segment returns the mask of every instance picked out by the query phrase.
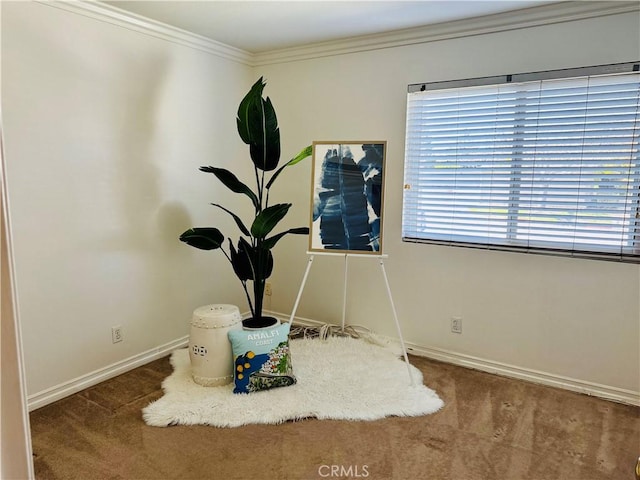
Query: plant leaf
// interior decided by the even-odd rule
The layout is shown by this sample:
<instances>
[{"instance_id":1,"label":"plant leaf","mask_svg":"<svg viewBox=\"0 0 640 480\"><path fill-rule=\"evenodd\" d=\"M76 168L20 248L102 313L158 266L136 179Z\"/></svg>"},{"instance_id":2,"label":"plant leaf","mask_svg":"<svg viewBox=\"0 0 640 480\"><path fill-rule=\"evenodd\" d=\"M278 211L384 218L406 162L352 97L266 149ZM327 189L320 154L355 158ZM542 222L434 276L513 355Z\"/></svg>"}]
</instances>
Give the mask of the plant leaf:
<instances>
[{"instance_id":1,"label":"plant leaf","mask_svg":"<svg viewBox=\"0 0 640 480\"><path fill-rule=\"evenodd\" d=\"M253 85L248 93L244 97L239 106L237 116L237 128L240 136L244 143L248 144L252 143L252 130L249 126L251 116L250 113L256 109L256 104L261 101L263 89L266 84L263 80L263 77L259 77L261 78Z\"/></svg>"},{"instance_id":2,"label":"plant leaf","mask_svg":"<svg viewBox=\"0 0 640 480\"><path fill-rule=\"evenodd\" d=\"M228 170L221 168L210 166L202 166L199 170L208 173L212 173L229 189L236 193L242 193L248 196L251 200L256 210L259 210L259 202L257 197L251 189L237 178L233 173Z\"/></svg>"},{"instance_id":3,"label":"plant leaf","mask_svg":"<svg viewBox=\"0 0 640 480\"><path fill-rule=\"evenodd\" d=\"M269 189L275 180L286 167L294 165L298 163L312 154L312 146L310 145L303 149L292 159L275 172L267 184L265 189Z\"/></svg>"},{"instance_id":4,"label":"plant leaf","mask_svg":"<svg viewBox=\"0 0 640 480\"><path fill-rule=\"evenodd\" d=\"M179 240L186 243L189 245L202 250L212 250L220 248L224 240L224 235L217 228L207 227L203 228L197 227L186 231L180 236Z\"/></svg>"},{"instance_id":5,"label":"plant leaf","mask_svg":"<svg viewBox=\"0 0 640 480\"><path fill-rule=\"evenodd\" d=\"M272 253L270 250L265 249L265 253L263 257L263 267L262 265L263 278L266 279L270 277L273 271L274 261Z\"/></svg>"},{"instance_id":6,"label":"plant leaf","mask_svg":"<svg viewBox=\"0 0 640 480\"><path fill-rule=\"evenodd\" d=\"M257 215L251 227L251 233L255 238L262 239L268 234L287 213L292 204L290 203L283 204L278 204L268 207Z\"/></svg>"},{"instance_id":7,"label":"plant leaf","mask_svg":"<svg viewBox=\"0 0 640 480\"><path fill-rule=\"evenodd\" d=\"M238 249L236 249L229 238L230 255L232 267L238 278L242 281L253 280L254 276L253 259L254 256L252 251L253 249L245 239L241 237L238 243Z\"/></svg>"},{"instance_id":8,"label":"plant leaf","mask_svg":"<svg viewBox=\"0 0 640 480\"><path fill-rule=\"evenodd\" d=\"M273 170L277 167L280 156L280 137L276 114L270 99L267 96L266 100L261 98L255 109L251 108L249 112L250 118L248 123L251 137L250 150L250 156L256 168L265 171L269 171Z\"/></svg>"},{"instance_id":9,"label":"plant leaf","mask_svg":"<svg viewBox=\"0 0 640 480\"><path fill-rule=\"evenodd\" d=\"M240 237L237 250L229 239L229 243L231 262L235 273L241 281L251 280L257 283L260 279L264 280L271 275L273 268L273 256L271 252L263 247L260 251L262 255L258 255L258 248L252 247L244 237Z\"/></svg>"},{"instance_id":10,"label":"plant leaf","mask_svg":"<svg viewBox=\"0 0 640 480\"><path fill-rule=\"evenodd\" d=\"M274 170L278 165L280 154L280 137L276 113L270 98L262 99L262 93L266 84L261 76L242 100L238 109L237 122L238 131L243 142L250 146L250 156L256 168L265 171Z\"/></svg>"},{"instance_id":11,"label":"plant leaf","mask_svg":"<svg viewBox=\"0 0 640 480\"><path fill-rule=\"evenodd\" d=\"M312 145L309 145L301 150L297 155L288 162L285 166L290 166L294 165L298 163L304 159L312 155Z\"/></svg>"},{"instance_id":12,"label":"plant leaf","mask_svg":"<svg viewBox=\"0 0 640 480\"><path fill-rule=\"evenodd\" d=\"M223 210L233 217L237 225L241 231L244 235L250 236L250 232L249 231L240 218L235 214L226 208L220 205L221 204L212 203L211 205L215 206Z\"/></svg>"},{"instance_id":13,"label":"plant leaf","mask_svg":"<svg viewBox=\"0 0 640 480\"><path fill-rule=\"evenodd\" d=\"M288 234L309 234L309 227L297 227L299 228L294 228L280 233L269 238L265 240L262 244L264 249L272 249L280 239L284 236Z\"/></svg>"}]
</instances>

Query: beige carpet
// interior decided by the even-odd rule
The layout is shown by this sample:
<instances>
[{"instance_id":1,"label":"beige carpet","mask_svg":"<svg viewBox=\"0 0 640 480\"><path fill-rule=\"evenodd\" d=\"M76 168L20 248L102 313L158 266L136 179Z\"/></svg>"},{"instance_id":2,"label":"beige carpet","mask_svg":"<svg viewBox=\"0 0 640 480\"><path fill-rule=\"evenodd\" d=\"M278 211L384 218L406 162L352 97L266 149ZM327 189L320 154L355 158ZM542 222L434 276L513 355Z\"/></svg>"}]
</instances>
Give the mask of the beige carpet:
<instances>
[{"instance_id":1,"label":"beige carpet","mask_svg":"<svg viewBox=\"0 0 640 480\"><path fill-rule=\"evenodd\" d=\"M201 426L149 427L143 421L140 409L162 396L160 384L172 370L167 357L33 412L31 418L37 479L65 480L76 479L161 479L300 480L326 478L327 467L367 469L368 479L437 480L618 480L633 479L633 471L640 449L640 408L613 403L582 395L527 383L411 356L411 363L423 373L426 383L440 395L446 406L434 414L420 417L392 417L369 422L357 422L313 419L274 425L252 425L230 429Z\"/></svg>"}]
</instances>

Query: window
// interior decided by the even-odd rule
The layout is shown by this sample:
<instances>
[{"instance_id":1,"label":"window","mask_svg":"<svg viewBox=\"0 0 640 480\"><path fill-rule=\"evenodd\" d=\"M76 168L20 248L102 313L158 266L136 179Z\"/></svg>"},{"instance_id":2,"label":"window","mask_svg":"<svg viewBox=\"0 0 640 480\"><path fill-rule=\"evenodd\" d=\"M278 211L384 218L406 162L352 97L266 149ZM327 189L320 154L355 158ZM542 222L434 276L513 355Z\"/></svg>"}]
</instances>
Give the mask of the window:
<instances>
[{"instance_id":1,"label":"window","mask_svg":"<svg viewBox=\"0 0 640 480\"><path fill-rule=\"evenodd\" d=\"M403 240L441 244L598 258L640 263L640 82L639 63L478 79L468 81L410 85L408 95L402 232Z\"/></svg>"}]
</instances>

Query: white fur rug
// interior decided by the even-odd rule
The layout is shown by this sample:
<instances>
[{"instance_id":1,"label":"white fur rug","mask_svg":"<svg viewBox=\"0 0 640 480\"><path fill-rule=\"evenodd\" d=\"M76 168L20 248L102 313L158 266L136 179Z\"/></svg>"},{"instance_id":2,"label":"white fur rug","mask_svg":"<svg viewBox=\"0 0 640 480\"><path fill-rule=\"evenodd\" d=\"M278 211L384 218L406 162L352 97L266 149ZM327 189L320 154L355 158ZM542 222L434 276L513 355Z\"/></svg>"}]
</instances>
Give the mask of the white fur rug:
<instances>
[{"instance_id":1,"label":"white fur rug","mask_svg":"<svg viewBox=\"0 0 640 480\"><path fill-rule=\"evenodd\" d=\"M161 384L166 395L142 409L144 421L150 426L189 425L201 424L222 427L235 427L247 424L277 424L287 421L307 418L351 420L374 420L389 416L417 416L437 412L444 404L436 393L422 384L422 373L416 368L411 366L416 385L411 386L406 364L389 349L348 337L332 337L326 340L312 339L294 339L290 343L293 368L297 381L296 385L247 394L232 394L233 384L219 387L204 387L196 384L191 377L188 349L174 351L171 361L175 371Z\"/></svg>"}]
</instances>

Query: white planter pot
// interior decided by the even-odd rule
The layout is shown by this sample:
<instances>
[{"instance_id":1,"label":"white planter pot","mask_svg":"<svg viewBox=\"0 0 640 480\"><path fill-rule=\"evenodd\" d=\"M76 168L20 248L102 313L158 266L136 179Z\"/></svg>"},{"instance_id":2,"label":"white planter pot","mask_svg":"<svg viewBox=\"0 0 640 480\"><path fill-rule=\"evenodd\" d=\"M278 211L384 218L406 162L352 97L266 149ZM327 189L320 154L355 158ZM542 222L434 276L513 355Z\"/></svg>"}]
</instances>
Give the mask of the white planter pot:
<instances>
[{"instance_id":1,"label":"white planter pot","mask_svg":"<svg viewBox=\"0 0 640 480\"><path fill-rule=\"evenodd\" d=\"M193 313L191 324L189 348L193 379L197 383L204 386L219 386L229 384L233 379L233 356L231 346L227 336L228 331L242 329L241 315L237 306L224 304L212 304L197 308Z\"/></svg>"}]
</instances>

